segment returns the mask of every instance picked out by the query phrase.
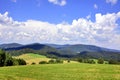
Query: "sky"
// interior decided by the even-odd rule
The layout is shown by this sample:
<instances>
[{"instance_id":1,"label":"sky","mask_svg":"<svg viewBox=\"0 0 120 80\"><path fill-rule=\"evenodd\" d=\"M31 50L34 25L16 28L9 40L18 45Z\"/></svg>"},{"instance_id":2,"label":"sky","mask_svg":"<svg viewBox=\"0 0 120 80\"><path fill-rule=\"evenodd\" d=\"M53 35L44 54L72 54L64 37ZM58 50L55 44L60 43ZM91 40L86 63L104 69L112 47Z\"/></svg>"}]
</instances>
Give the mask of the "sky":
<instances>
[{"instance_id":1,"label":"sky","mask_svg":"<svg viewBox=\"0 0 120 80\"><path fill-rule=\"evenodd\" d=\"M117 49L120 50L120 0L0 0L0 44L9 43L19 43L24 44L37 43L41 43L43 44L47 43L52 44L83 44L94 45L113 49Z\"/></svg>"}]
</instances>

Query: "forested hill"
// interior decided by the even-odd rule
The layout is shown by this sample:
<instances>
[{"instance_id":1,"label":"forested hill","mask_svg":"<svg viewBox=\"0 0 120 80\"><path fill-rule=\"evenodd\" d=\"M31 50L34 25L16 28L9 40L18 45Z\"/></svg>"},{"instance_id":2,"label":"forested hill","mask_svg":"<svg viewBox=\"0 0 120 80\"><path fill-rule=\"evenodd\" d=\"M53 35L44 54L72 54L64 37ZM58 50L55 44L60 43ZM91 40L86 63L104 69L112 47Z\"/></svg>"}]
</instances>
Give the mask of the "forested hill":
<instances>
[{"instance_id":1,"label":"forested hill","mask_svg":"<svg viewBox=\"0 0 120 80\"><path fill-rule=\"evenodd\" d=\"M49 44L41 44L37 43L25 45L14 43L14 44L12 43L10 44L4 44L0 45L0 48L4 49L10 53L12 54L10 55L18 55L23 54L27 52L32 52L48 56L49 57L57 57L72 58L78 57L85 58L99 58L101 57L105 59L113 59L120 60L120 51L118 50L109 49L96 46L90 45L77 44L75 45L65 45Z\"/></svg>"}]
</instances>

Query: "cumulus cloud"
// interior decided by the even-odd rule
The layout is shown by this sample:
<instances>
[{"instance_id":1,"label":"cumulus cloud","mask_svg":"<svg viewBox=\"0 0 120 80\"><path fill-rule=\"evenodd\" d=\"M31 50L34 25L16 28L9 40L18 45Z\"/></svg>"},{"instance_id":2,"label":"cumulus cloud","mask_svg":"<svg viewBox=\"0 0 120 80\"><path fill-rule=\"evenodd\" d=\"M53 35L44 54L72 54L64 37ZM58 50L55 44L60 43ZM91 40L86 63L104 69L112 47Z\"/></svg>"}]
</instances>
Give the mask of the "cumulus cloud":
<instances>
[{"instance_id":1,"label":"cumulus cloud","mask_svg":"<svg viewBox=\"0 0 120 80\"><path fill-rule=\"evenodd\" d=\"M97 9L98 9L98 8L97 4L94 4L94 8Z\"/></svg>"},{"instance_id":2,"label":"cumulus cloud","mask_svg":"<svg viewBox=\"0 0 120 80\"><path fill-rule=\"evenodd\" d=\"M49 2L54 4L57 5L62 6L66 5L66 0L48 0Z\"/></svg>"},{"instance_id":3,"label":"cumulus cloud","mask_svg":"<svg viewBox=\"0 0 120 80\"><path fill-rule=\"evenodd\" d=\"M87 19L90 19L91 17L91 15L86 16Z\"/></svg>"},{"instance_id":4,"label":"cumulus cloud","mask_svg":"<svg viewBox=\"0 0 120 80\"><path fill-rule=\"evenodd\" d=\"M118 0L106 0L106 3L111 3L112 5L116 4Z\"/></svg>"},{"instance_id":5,"label":"cumulus cloud","mask_svg":"<svg viewBox=\"0 0 120 80\"><path fill-rule=\"evenodd\" d=\"M24 22L21 22L15 21L10 17L8 16L8 12L7 12L3 14L0 14L0 41L3 43L13 42L24 43L32 43L36 42L43 43L48 43L65 44L88 44L97 45L105 47L112 48L120 49L120 33L119 33L115 30L120 27L117 23L117 20L120 19L120 12L116 13L110 13L103 15L101 13L97 13L95 16L95 21L93 22L88 18L80 18L77 20L72 20L74 21L70 24L61 23L59 24L52 24L48 22L39 21L35 20L28 20Z\"/></svg>"}]
</instances>

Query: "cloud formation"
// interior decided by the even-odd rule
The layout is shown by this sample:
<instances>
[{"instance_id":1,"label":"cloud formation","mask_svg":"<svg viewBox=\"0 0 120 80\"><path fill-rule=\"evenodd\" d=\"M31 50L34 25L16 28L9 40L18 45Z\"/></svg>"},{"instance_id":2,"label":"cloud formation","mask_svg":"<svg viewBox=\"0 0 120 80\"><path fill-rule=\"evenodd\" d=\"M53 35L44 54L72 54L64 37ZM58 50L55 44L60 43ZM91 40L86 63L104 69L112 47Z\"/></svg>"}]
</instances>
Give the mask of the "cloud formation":
<instances>
[{"instance_id":1,"label":"cloud formation","mask_svg":"<svg viewBox=\"0 0 120 80\"><path fill-rule=\"evenodd\" d=\"M120 28L120 27L117 23L117 20L120 19L120 12L116 13L110 13L103 15L101 13L97 13L95 16L95 22L93 22L88 18L89 19L84 18L80 18L77 20L72 20L74 21L70 24L64 23L56 24L52 24L48 22L39 21L35 20L28 20L24 22L21 22L15 21L10 17L8 16L8 12L3 13L5 14L0 14L0 43L7 43L11 42L24 43L33 43L37 42L42 43L48 43L65 44L88 44L97 45L110 48L120 49L120 33L117 32L117 29Z\"/></svg>"},{"instance_id":2,"label":"cloud formation","mask_svg":"<svg viewBox=\"0 0 120 80\"><path fill-rule=\"evenodd\" d=\"M64 6L66 5L66 0L48 0L49 2L55 4L55 5Z\"/></svg>"},{"instance_id":3,"label":"cloud formation","mask_svg":"<svg viewBox=\"0 0 120 80\"><path fill-rule=\"evenodd\" d=\"M111 3L112 5L116 4L118 0L106 0L106 3Z\"/></svg>"}]
</instances>

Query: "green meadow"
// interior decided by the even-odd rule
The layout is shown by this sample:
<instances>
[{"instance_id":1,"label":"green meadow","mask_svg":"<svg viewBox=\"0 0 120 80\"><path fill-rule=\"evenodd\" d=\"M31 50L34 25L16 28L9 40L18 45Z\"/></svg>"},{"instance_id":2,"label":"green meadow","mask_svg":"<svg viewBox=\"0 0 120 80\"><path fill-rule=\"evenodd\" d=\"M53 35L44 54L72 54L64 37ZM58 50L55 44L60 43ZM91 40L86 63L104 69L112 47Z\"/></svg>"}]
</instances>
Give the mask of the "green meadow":
<instances>
[{"instance_id":1,"label":"green meadow","mask_svg":"<svg viewBox=\"0 0 120 80\"><path fill-rule=\"evenodd\" d=\"M13 57L15 58L19 58L23 59L29 64L33 63L33 62L37 64L39 64L40 61L49 61L51 59L49 58L48 58L45 56L37 54L31 53L26 53L28 54L23 54L19 56Z\"/></svg>"},{"instance_id":2,"label":"green meadow","mask_svg":"<svg viewBox=\"0 0 120 80\"><path fill-rule=\"evenodd\" d=\"M116 65L102 64L93 64L77 63L68 63L64 64L41 64L33 65L19 66L5 67L1 67L0 70L0 80L120 80L120 65Z\"/></svg>"}]
</instances>

